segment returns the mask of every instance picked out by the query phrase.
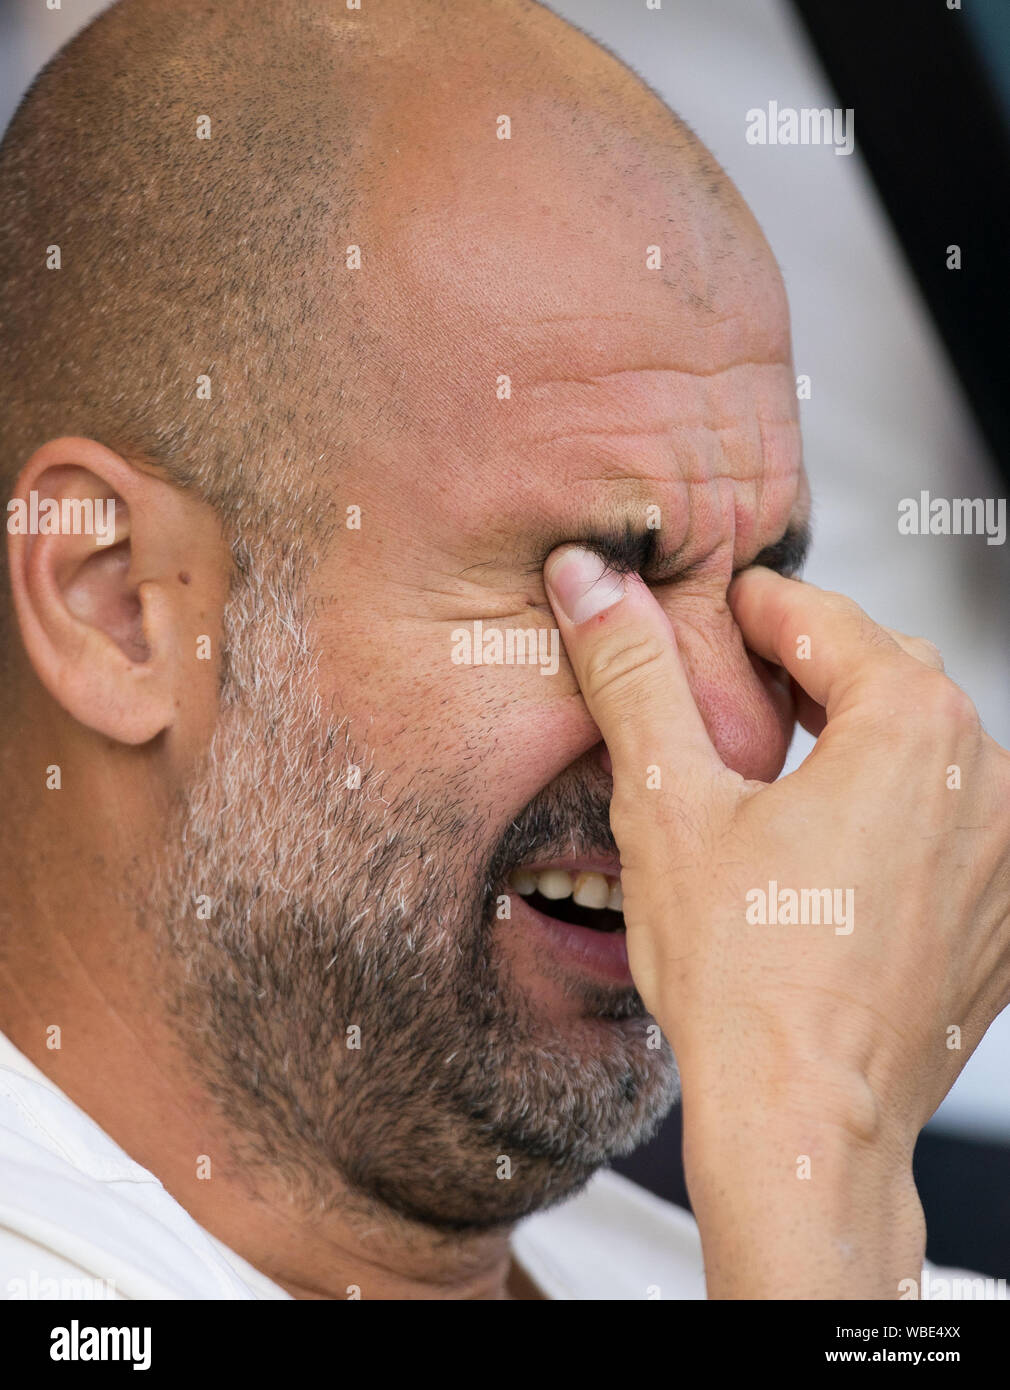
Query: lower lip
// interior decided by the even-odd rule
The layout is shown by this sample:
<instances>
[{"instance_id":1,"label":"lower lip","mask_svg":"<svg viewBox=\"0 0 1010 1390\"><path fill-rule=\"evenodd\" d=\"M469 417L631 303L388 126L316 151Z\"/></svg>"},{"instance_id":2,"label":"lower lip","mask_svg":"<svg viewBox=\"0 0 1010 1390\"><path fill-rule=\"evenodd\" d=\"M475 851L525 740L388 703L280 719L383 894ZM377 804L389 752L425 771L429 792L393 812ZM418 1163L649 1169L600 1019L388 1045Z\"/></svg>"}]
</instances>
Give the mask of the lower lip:
<instances>
[{"instance_id":1,"label":"lower lip","mask_svg":"<svg viewBox=\"0 0 1010 1390\"><path fill-rule=\"evenodd\" d=\"M511 920L521 926L538 932L554 956L569 969L573 967L628 987L634 983L629 971L625 932L601 932L549 917L533 908L521 895L510 892Z\"/></svg>"}]
</instances>

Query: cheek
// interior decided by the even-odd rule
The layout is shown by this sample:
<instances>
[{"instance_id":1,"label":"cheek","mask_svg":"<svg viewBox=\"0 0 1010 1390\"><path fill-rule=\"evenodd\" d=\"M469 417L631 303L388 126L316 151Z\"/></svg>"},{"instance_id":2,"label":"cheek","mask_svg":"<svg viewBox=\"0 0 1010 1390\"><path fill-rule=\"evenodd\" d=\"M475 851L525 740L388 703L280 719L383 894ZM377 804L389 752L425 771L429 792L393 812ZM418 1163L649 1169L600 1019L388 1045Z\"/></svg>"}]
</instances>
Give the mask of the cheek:
<instances>
[{"instance_id":1,"label":"cheek","mask_svg":"<svg viewBox=\"0 0 1010 1390\"><path fill-rule=\"evenodd\" d=\"M339 718L346 716L358 753L371 755L394 789L411 786L467 800L512 815L600 738L577 695L577 686L562 657L557 673L541 675L538 666L455 664L451 626L444 624L378 624L331 613L317 631L320 653L317 681L323 704Z\"/></svg>"}]
</instances>

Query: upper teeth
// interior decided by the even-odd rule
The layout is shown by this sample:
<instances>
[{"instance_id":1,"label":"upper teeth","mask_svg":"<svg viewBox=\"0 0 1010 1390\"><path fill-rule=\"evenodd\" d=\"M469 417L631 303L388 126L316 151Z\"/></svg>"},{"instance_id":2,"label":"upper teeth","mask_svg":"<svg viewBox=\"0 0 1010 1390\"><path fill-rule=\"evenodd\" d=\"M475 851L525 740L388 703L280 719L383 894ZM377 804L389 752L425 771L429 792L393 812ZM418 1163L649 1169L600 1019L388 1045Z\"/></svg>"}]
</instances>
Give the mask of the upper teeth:
<instances>
[{"instance_id":1,"label":"upper teeth","mask_svg":"<svg viewBox=\"0 0 1010 1390\"><path fill-rule=\"evenodd\" d=\"M595 909L608 909L621 912L623 903L620 878L610 879L600 872L581 872L574 876L561 869L548 869L537 872L526 868L518 868L510 875L510 886L523 897L538 891L545 898L556 900L571 896L578 905Z\"/></svg>"}]
</instances>

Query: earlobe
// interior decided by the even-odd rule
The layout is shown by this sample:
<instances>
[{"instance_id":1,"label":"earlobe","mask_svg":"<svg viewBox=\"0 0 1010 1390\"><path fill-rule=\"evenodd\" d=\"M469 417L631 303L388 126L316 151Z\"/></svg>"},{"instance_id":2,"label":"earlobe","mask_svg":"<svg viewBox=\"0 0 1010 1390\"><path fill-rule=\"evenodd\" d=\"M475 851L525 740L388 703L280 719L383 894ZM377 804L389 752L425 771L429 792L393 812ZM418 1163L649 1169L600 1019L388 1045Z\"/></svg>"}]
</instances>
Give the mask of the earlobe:
<instances>
[{"instance_id":1,"label":"earlobe","mask_svg":"<svg viewBox=\"0 0 1010 1390\"><path fill-rule=\"evenodd\" d=\"M159 577L166 564L162 541L139 542L135 511L152 508L158 499L147 494L168 485L139 471L93 440L57 440L38 450L21 473L8 515L9 566L14 603L26 654L35 674L55 701L79 723L118 742L139 746L155 738L172 723L180 680L178 614L165 600Z\"/></svg>"}]
</instances>

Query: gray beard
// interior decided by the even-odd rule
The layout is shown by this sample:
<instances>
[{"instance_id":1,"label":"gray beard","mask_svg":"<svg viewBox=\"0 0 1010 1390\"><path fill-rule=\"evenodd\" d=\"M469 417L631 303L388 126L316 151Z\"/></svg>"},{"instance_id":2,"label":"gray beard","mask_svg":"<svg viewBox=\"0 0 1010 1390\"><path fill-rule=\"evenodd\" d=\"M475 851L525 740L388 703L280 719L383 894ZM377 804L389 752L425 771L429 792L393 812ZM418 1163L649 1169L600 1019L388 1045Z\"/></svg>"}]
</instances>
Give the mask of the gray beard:
<instances>
[{"instance_id":1,"label":"gray beard","mask_svg":"<svg viewBox=\"0 0 1010 1390\"><path fill-rule=\"evenodd\" d=\"M633 989L584 986L578 993L586 1019L612 1022L560 1027L535 1012L497 946L496 898L511 867L535 857L612 849L608 790L568 771L509 824L497 844L450 772L395 792L365 749L353 745L348 725L327 715L316 689L299 570L291 560L263 562L244 551L240 579L226 607L221 715L204 764L179 807L140 916L160 935L171 1013L196 1071L242 1138L247 1158L266 1165L318 1208L353 1200L447 1232L502 1227L577 1190L597 1168L648 1138L678 1095L674 1058Z\"/></svg>"}]
</instances>

